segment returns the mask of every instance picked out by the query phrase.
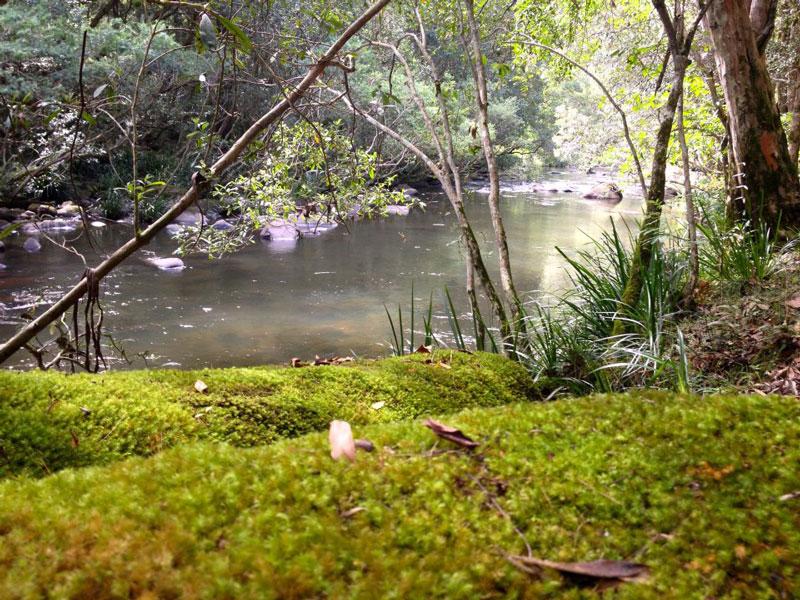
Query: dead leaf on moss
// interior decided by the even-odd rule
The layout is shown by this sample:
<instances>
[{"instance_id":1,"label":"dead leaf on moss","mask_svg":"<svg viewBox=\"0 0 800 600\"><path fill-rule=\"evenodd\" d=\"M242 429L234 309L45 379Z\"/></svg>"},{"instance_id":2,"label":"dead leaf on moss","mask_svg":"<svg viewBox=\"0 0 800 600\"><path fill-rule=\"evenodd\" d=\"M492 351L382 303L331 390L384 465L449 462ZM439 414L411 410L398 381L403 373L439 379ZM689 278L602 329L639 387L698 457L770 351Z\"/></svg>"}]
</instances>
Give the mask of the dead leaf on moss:
<instances>
[{"instance_id":1,"label":"dead leaf on moss","mask_svg":"<svg viewBox=\"0 0 800 600\"><path fill-rule=\"evenodd\" d=\"M423 344L418 347L414 352L414 353L425 354L430 354L432 350L432 346L427 346Z\"/></svg>"},{"instance_id":2,"label":"dead leaf on moss","mask_svg":"<svg viewBox=\"0 0 800 600\"><path fill-rule=\"evenodd\" d=\"M363 450L367 452L372 452L375 450L375 446L370 440L364 439L356 439L354 442L356 448Z\"/></svg>"},{"instance_id":3,"label":"dead leaf on moss","mask_svg":"<svg viewBox=\"0 0 800 600\"><path fill-rule=\"evenodd\" d=\"M386 402L384 401L378 401L371 404L371 408L374 410L379 410L385 406Z\"/></svg>"},{"instance_id":4,"label":"dead leaf on moss","mask_svg":"<svg viewBox=\"0 0 800 600\"><path fill-rule=\"evenodd\" d=\"M452 368L449 364L442 362L440 362L436 364L441 368L443 368L449 370Z\"/></svg>"},{"instance_id":5,"label":"dead leaf on moss","mask_svg":"<svg viewBox=\"0 0 800 600\"><path fill-rule=\"evenodd\" d=\"M782 502L800 498L800 491L796 491L794 492L788 493L783 495L779 497L779 501L783 501Z\"/></svg>"},{"instance_id":6,"label":"dead leaf on moss","mask_svg":"<svg viewBox=\"0 0 800 600\"><path fill-rule=\"evenodd\" d=\"M291 359L291 366L294 368L298 368L307 366L307 364L303 362L300 358L296 357L295 357Z\"/></svg>"},{"instance_id":7,"label":"dead leaf on moss","mask_svg":"<svg viewBox=\"0 0 800 600\"><path fill-rule=\"evenodd\" d=\"M331 448L331 456L335 461L342 457L346 458L351 462L355 461L356 448L350 424L345 421L335 420L330 423L329 436L329 441Z\"/></svg>"},{"instance_id":8,"label":"dead leaf on moss","mask_svg":"<svg viewBox=\"0 0 800 600\"><path fill-rule=\"evenodd\" d=\"M365 508L360 506L356 506L341 513L341 517L346 519L366 510Z\"/></svg>"},{"instance_id":9,"label":"dead leaf on moss","mask_svg":"<svg viewBox=\"0 0 800 600\"><path fill-rule=\"evenodd\" d=\"M792 298L786 301L785 305L789 308L796 309L800 309L800 295L797 295Z\"/></svg>"},{"instance_id":10,"label":"dead leaf on moss","mask_svg":"<svg viewBox=\"0 0 800 600\"><path fill-rule=\"evenodd\" d=\"M649 567L643 564L617 560L609 560L605 559L587 562L559 562L525 556L517 555L508 557L510 561L517 566L521 565L536 570L544 568L556 570L563 576L579 584L600 584L605 587L611 585L615 585L625 582L642 582L648 579L650 571Z\"/></svg>"},{"instance_id":11,"label":"dead leaf on moss","mask_svg":"<svg viewBox=\"0 0 800 600\"><path fill-rule=\"evenodd\" d=\"M468 449L474 449L480 445L458 429L441 423L432 419L427 419L424 423L425 426L432 430L435 435Z\"/></svg>"},{"instance_id":12,"label":"dead leaf on moss","mask_svg":"<svg viewBox=\"0 0 800 600\"><path fill-rule=\"evenodd\" d=\"M199 393L204 394L208 392L208 387L203 381L199 380L197 380L194 384L194 389Z\"/></svg>"},{"instance_id":13,"label":"dead leaf on moss","mask_svg":"<svg viewBox=\"0 0 800 600\"><path fill-rule=\"evenodd\" d=\"M71 440L71 444L73 448L78 448L80 443L79 440L78 436L76 435L74 431L70 430Z\"/></svg>"}]
</instances>

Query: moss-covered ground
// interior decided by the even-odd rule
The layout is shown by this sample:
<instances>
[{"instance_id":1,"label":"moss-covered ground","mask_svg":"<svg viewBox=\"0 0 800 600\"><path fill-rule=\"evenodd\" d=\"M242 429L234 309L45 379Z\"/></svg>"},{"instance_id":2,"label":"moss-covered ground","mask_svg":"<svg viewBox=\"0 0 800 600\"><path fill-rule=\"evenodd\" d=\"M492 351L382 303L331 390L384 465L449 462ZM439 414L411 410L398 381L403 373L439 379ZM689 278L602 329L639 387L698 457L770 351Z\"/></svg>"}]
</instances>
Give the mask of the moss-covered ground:
<instances>
[{"instance_id":1,"label":"moss-covered ground","mask_svg":"<svg viewBox=\"0 0 800 600\"><path fill-rule=\"evenodd\" d=\"M595 597L595 590L575 587L550 572L537 579L512 567L503 553L526 553L523 535L534 556L553 560L632 559L652 567L649 583L626 583L608 595L621 598L800 598L800 498L784 497L800 489L800 403L791 398L740 396L701 398L645 393L471 409L440 418L482 442L471 455L435 438L419 419L354 426L356 436L370 439L377 446L373 453L360 452L354 464L331 461L325 433L314 433L251 449L213 442L191 442L150 457L134 457L108 465L66 470L45 478L20 477L0 483L0 598L390 598Z\"/></svg>"},{"instance_id":2,"label":"moss-covered ground","mask_svg":"<svg viewBox=\"0 0 800 600\"><path fill-rule=\"evenodd\" d=\"M169 447L194 440L222 441L239 446L259 445L327 428L331 419L343 419L355 424L392 421L424 414L454 412L463 408L497 406L536 396L533 383L523 367L492 354L466 354L441 351L433 355L418 355L337 366L293 368L262 367L195 371L141 371L70 375L55 373L22 373L0 372L0 477L19 474L45 475L63 468L105 463L132 455L150 455ZM193 386L198 379L207 384L208 393L199 393Z\"/></svg>"}]
</instances>

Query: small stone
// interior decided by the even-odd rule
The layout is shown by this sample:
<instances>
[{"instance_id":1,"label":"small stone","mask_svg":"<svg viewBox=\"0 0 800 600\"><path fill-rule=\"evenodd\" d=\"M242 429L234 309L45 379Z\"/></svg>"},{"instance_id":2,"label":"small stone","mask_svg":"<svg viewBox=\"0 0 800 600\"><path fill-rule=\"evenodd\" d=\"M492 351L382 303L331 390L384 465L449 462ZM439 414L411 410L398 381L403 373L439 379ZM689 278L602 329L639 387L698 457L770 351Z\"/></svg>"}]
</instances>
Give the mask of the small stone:
<instances>
[{"instance_id":1,"label":"small stone","mask_svg":"<svg viewBox=\"0 0 800 600\"><path fill-rule=\"evenodd\" d=\"M208 386L201 380L197 380L194 385L194 389L198 392L202 394L208 393Z\"/></svg>"},{"instance_id":2,"label":"small stone","mask_svg":"<svg viewBox=\"0 0 800 600\"><path fill-rule=\"evenodd\" d=\"M30 253L38 253L41 249L41 243L36 238L32 237L28 237L25 241L23 245L24 250Z\"/></svg>"},{"instance_id":3,"label":"small stone","mask_svg":"<svg viewBox=\"0 0 800 600\"><path fill-rule=\"evenodd\" d=\"M185 268L185 264L180 258L174 257L161 258L156 257L148 259L148 262L160 270L177 271L181 270Z\"/></svg>"}]
</instances>

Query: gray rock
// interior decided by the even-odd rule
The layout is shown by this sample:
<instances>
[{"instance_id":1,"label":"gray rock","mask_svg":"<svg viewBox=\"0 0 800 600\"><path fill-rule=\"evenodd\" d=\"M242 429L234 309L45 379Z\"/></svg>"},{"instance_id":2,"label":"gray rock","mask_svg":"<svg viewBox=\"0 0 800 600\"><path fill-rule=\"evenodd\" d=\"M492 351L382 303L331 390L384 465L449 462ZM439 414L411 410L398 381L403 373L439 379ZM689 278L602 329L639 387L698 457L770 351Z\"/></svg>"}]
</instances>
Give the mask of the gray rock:
<instances>
[{"instance_id":1,"label":"gray rock","mask_svg":"<svg viewBox=\"0 0 800 600\"><path fill-rule=\"evenodd\" d=\"M213 223L212 228L218 231L229 231L234 229L234 225L223 219L220 219Z\"/></svg>"},{"instance_id":2,"label":"gray rock","mask_svg":"<svg viewBox=\"0 0 800 600\"><path fill-rule=\"evenodd\" d=\"M390 215L407 216L410 211L410 207L403 205L387 205L386 208L387 214Z\"/></svg>"},{"instance_id":3,"label":"gray rock","mask_svg":"<svg viewBox=\"0 0 800 600\"><path fill-rule=\"evenodd\" d=\"M24 250L30 253L36 253L40 251L42 246L40 242L34 237L28 237L23 244Z\"/></svg>"},{"instance_id":4,"label":"gray rock","mask_svg":"<svg viewBox=\"0 0 800 600\"><path fill-rule=\"evenodd\" d=\"M165 229L168 234L172 236L174 236L181 232L183 228L181 225L173 223L167 225Z\"/></svg>"},{"instance_id":5,"label":"gray rock","mask_svg":"<svg viewBox=\"0 0 800 600\"><path fill-rule=\"evenodd\" d=\"M405 185L401 185L398 189L407 197L410 197L415 196L418 194L418 190L410 186Z\"/></svg>"},{"instance_id":6,"label":"gray rock","mask_svg":"<svg viewBox=\"0 0 800 600\"><path fill-rule=\"evenodd\" d=\"M6 207L0 207L0 219L10 221L14 219L14 215L11 208Z\"/></svg>"},{"instance_id":7,"label":"gray rock","mask_svg":"<svg viewBox=\"0 0 800 600\"><path fill-rule=\"evenodd\" d=\"M0 241L0 253L6 252L5 251L6 249L5 244L3 241Z\"/></svg>"},{"instance_id":8,"label":"gray rock","mask_svg":"<svg viewBox=\"0 0 800 600\"><path fill-rule=\"evenodd\" d=\"M6 270L7 268L6 264L0 263L0 271Z\"/></svg>"},{"instance_id":9,"label":"gray rock","mask_svg":"<svg viewBox=\"0 0 800 600\"><path fill-rule=\"evenodd\" d=\"M108 225L105 222L101 221L93 221L90 223L92 227L99 228L104 228Z\"/></svg>"},{"instance_id":10,"label":"gray rock","mask_svg":"<svg viewBox=\"0 0 800 600\"><path fill-rule=\"evenodd\" d=\"M26 211L22 211L18 216L17 218L21 220L30 220L35 219L37 215L33 211L27 210Z\"/></svg>"},{"instance_id":11,"label":"gray rock","mask_svg":"<svg viewBox=\"0 0 800 600\"><path fill-rule=\"evenodd\" d=\"M62 217L72 217L80 215L81 210L79 206L73 203L68 201L61 204L55 212L57 216Z\"/></svg>"},{"instance_id":12,"label":"gray rock","mask_svg":"<svg viewBox=\"0 0 800 600\"><path fill-rule=\"evenodd\" d=\"M147 258L147 262L160 270L173 271L179 271L185 269L185 263L180 258L174 257L158 258L160 257Z\"/></svg>"},{"instance_id":13,"label":"gray rock","mask_svg":"<svg viewBox=\"0 0 800 600\"><path fill-rule=\"evenodd\" d=\"M614 182L607 182L598 184L592 187L588 193L584 194L583 198L604 200L621 201L623 196L621 190Z\"/></svg>"}]
</instances>

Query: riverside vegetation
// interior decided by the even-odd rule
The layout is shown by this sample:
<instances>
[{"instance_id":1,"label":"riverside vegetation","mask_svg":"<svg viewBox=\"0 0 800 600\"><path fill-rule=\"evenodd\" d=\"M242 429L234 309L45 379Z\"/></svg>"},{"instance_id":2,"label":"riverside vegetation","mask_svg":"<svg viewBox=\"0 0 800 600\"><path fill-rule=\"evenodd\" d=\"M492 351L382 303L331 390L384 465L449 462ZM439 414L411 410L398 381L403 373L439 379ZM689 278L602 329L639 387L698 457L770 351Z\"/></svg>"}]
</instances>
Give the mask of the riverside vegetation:
<instances>
[{"instance_id":1,"label":"riverside vegetation","mask_svg":"<svg viewBox=\"0 0 800 600\"><path fill-rule=\"evenodd\" d=\"M77 284L47 307L35 302L17 332L0 346L0 363L23 350L35 356L41 371L0 373L0 598L476 598L588 598L791 598L800 596L800 270L798 258L800 109L799 14L795 5L771 0L588 2L379 1L375 3L283 2L30 2L0 11L0 143L2 210L0 238L35 254L45 240L77 253L70 240L50 236L53 222L70 216L71 230L91 236L90 218L128 218L131 239L84 271ZM467 314L456 310L455 290L443 289L448 332L434 327L434 301L386 310L395 356L378 360L339 358L274 367L67 374L52 369L106 371L104 353L117 348L103 333L103 278L170 225L180 252L218 258L254 241L257 231L323 222L331 227L409 200L400 182L435 182L455 221L464 265ZM644 217L635 228L616 220L586 248L559 248L571 280L568 291L530 297L517 289L501 207L501 176L524 178L543 164L599 164L633 180L644 200ZM465 207L464 182L471 176L483 179L490 226L479 232ZM339 462L335 432L360 438ZM615 182L602 183L616 198L624 192ZM597 574L613 567L637 576Z\"/></svg>"}]
</instances>

